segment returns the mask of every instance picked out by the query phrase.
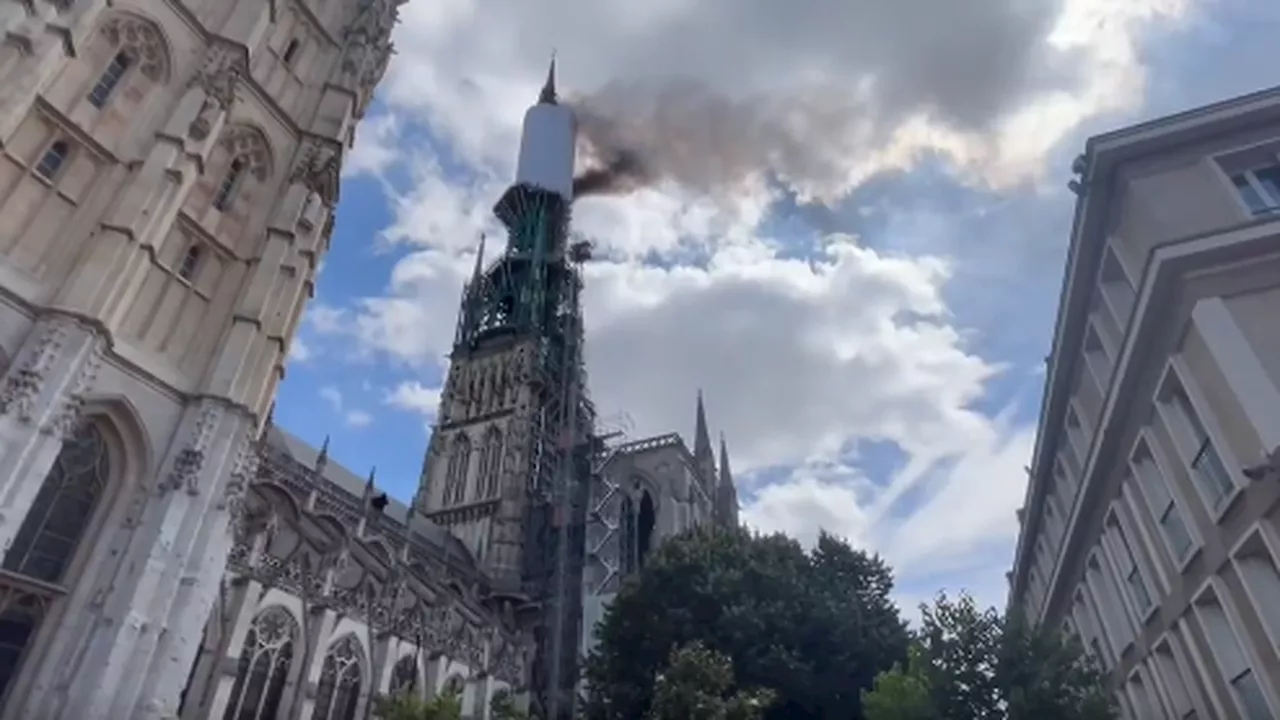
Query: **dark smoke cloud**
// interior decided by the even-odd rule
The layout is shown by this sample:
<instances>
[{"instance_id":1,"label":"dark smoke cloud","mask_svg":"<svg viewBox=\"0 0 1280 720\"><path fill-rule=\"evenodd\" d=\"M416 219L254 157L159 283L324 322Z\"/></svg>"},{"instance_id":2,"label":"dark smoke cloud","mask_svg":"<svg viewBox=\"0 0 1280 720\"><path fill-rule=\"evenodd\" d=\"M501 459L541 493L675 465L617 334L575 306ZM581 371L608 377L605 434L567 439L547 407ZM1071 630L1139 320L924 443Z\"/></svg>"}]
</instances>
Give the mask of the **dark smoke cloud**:
<instances>
[{"instance_id":1,"label":"dark smoke cloud","mask_svg":"<svg viewBox=\"0 0 1280 720\"><path fill-rule=\"evenodd\" d=\"M586 192L621 192L652 183L672 181L697 192L726 195L767 180L781 182L808 197L831 199L847 191L860 160L883 148L906 119L923 114L937 125L968 132L985 132L1031 95L1075 86L1081 79L1070 58L1044 43L1063 0L893 0L799 0L781 5L774 0L705 1L684 3L663 22L613 37L600 67L600 90L570 99L580 122L580 141L590 174L583 177Z\"/></svg>"}]
</instances>

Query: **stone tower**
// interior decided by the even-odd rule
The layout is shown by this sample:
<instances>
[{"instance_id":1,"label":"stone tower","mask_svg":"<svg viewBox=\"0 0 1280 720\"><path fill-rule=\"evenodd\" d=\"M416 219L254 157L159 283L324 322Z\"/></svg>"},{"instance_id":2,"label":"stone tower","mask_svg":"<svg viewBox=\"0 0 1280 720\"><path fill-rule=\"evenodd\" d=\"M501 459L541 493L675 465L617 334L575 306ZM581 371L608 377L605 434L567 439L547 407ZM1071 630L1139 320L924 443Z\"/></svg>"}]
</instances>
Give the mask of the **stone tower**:
<instances>
[{"instance_id":1,"label":"stone tower","mask_svg":"<svg viewBox=\"0 0 1280 720\"><path fill-rule=\"evenodd\" d=\"M573 201L575 122L571 109L557 103L553 64L539 98L525 116L516 180L493 209L507 230L507 243L492 263L485 264L483 238L472 277L463 294L450 367L415 502L417 510L461 539L490 579L492 596L507 598L517 612L524 610L539 647L532 677L535 713L557 720L570 710L576 642L586 479L595 414L586 396L582 356L582 325L578 296L582 281L578 265L590 257L589 245L569 241L570 206Z\"/></svg>"},{"instance_id":2,"label":"stone tower","mask_svg":"<svg viewBox=\"0 0 1280 720\"><path fill-rule=\"evenodd\" d=\"M6 597L0 628L0 681L5 717L78 720L172 717L226 564L230 518L239 510L254 451L318 263L328 244L343 152L387 62L397 0L27 0L0 3L0 416L0 581Z\"/></svg>"}]
</instances>

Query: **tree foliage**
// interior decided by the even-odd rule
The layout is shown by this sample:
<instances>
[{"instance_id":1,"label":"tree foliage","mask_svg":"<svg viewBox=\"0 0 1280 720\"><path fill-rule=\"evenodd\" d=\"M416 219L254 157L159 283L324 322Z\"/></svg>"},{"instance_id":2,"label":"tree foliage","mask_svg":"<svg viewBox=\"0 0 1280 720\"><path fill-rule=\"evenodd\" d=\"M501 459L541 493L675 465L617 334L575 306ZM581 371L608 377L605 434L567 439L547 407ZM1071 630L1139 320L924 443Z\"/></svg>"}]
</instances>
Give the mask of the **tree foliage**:
<instances>
[{"instance_id":1,"label":"tree foliage","mask_svg":"<svg viewBox=\"0 0 1280 720\"><path fill-rule=\"evenodd\" d=\"M941 594L932 605L922 606L922 622L912 650L912 662L907 671L898 667L878 678L874 689L863 697L867 720L1111 720L1117 715L1104 676L1076 639L1064 633L1003 617L993 609L981 610L969 596L961 594L955 601Z\"/></svg>"},{"instance_id":2,"label":"tree foliage","mask_svg":"<svg viewBox=\"0 0 1280 720\"><path fill-rule=\"evenodd\" d=\"M462 720L462 702L459 694L452 692L443 692L425 701L412 692L405 692L394 695L377 697L374 701L373 715L380 720Z\"/></svg>"},{"instance_id":3,"label":"tree foliage","mask_svg":"<svg viewBox=\"0 0 1280 720\"><path fill-rule=\"evenodd\" d=\"M905 660L908 636L896 606L891 601L892 573L881 559L853 549L846 543L824 533L810 553L785 535L754 535L747 532L703 529L667 541L650 556L642 573L624 584L597 629L598 643L585 668L589 692L585 715L591 720L626 720L646 716L653 702L657 675L668 664L672 650L697 643L732 660L734 688L770 689L775 699L764 717L774 720L860 717L861 691L870 687L877 674Z\"/></svg>"},{"instance_id":4,"label":"tree foliage","mask_svg":"<svg viewBox=\"0 0 1280 720\"><path fill-rule=\"evenodd\" d=\"M658 676L655 684L653 701L647 720L758 720L773 700L773 692L766 690L736 690L732 662L722 654L709 650L700 641L690 645L673 651L667 666Z\"/></svg>"},{"instance_id":5,"label":"tree foliage","mask_svg":"<svg viewBox=\"0 0 1280 720\"><path fill-rule=\"evenodd\" d=\"M525 720L529 717L526 712L518 707L515 697L510 691L504 689L495 692L490 701L490 717L494 720Z\"/></svg>"}]
</instances>

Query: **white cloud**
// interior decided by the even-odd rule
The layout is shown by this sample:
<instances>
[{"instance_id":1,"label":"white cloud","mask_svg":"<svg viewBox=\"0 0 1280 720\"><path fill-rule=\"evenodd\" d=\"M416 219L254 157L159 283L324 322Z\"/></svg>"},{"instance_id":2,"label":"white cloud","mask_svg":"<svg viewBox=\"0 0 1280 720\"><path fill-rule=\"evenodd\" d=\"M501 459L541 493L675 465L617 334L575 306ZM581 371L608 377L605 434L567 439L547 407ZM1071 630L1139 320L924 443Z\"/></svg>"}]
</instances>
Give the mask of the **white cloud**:
<instances>
[{"instance_id":1,"label":"white cloud","mask_svg":"<svg viewBox=\"0 0 1280 720\"><path fill-rule=\"evenodd\" d=\"M333 386L324 386L319 389L318 394L322 400L328 404L336 412L341 412L343 405L343 397L341 391L337 388Z\"/></svg>"},{"instance_id":2,"label":"white cloud","mask_svg":"<svg viewBox=\"0 0 1280 720\"><path fill-rule=\"evenodd\" d=\"M301 336L295 336L291 342L287 360L291 363L307 363L313 356L313 352L309 345L305 342Z\"/></svg>"},{"instance_id":3,"label":"white cloud","mask_svg":"<svg viewBox=\"0 0 1280 720\"><path fill-rule=\"evenodd\" d=\"M563 88L592 94L607 86L681 74L735 101L738 116L768 120L764 127L717 124L705 112L681 119L679 138L710 128L705 143L679 146L694 159L764 165L797 190L840 196L880 169L910 169L936 153L960 182L998 189L1043 177L1047 155L1089 120L1137 109L1146 79L1137 42L1156 23L1188 17L1195 0L1074 0L968 4L931 0L884 3L807 0L786 8L687 0L518 3L513 0L421 2L407 4L383 98L391 116L361 133L349 172L381 172L396 157L412 171L412 184L393 198L394 220L383 239L405 252L382 293L339 307L315 307L306 316L310 331L353 338L363 360L387 358L435 378L452 341L459 293L481 232L489 232L489 251L502 243L489 209L510 176L522 114L536 92L551 44L560 50ZM725 194L669 182L625 197L588 199L575 206L575 228L599 242L600 260L588 266L585 299L591 389L603 416L626 412L637 434L692 429L694 390L703 388L713 426L726 432L746 499L743 517L754 526L811 539L820 526L886 553L907 579L958 572L985 600L999 602L1033 430L975 409L994 383L1041 382L979 353L943 300L947 281L965 253L944 257L929 247L964 248L944 220L891 243L912 253L879 252L849 236L828 237L810 258L767 229L767 210L779 191L756 178ZM440 389L409 381L391 390L386 403L432 418ZM888 476L859 460L855 446L866 439L891 443L906 460ZM393 151L397 131L413 124L427 127L449 157ZM727 170L694 165L705 177ZM693 183L689 171L666 173Z\"/></svg>"},{"instance_id":4,"label":"white cloud","mask_svg":"<svg viewBox=\"0 0 1280 720\"><path fill-rule=\"evenodd\" d=\"M346 399L341 391L336 386L328 385L320 388L317 395L336 413L340 415L347 426L354 429L359 429L369 426L374 420L373 416L364 410L347 407Z\"/></svg>"}]
</instances>

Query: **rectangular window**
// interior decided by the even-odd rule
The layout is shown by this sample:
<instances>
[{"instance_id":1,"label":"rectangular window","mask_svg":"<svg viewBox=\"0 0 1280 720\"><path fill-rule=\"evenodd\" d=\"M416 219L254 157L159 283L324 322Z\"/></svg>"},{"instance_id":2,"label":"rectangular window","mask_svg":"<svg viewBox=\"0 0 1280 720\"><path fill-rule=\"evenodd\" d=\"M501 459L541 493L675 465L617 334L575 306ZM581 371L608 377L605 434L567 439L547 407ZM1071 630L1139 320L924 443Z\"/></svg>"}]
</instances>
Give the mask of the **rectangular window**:
<instances>
[{"instance_id":1,"label":"rectangular window","mask_svg":"<svg viewBox=\"0 0 1280 720\"><path fill-rule=\"evenodd\" d=\"M1109 581L1108 574L1103 571L1097 557L1090 557L1086 573L1086 586L1092 595L1093 602L1101 619L1102 632L1115 655L1119 657L1131 641L1130 628L1123 607L1123 599L1118 593L1118 589Z\"/></svg>"},{"instance_id":2,"label":"rectangular window","mask_svg":"<svg viewBox=\"0 0 1280 720\"><path fill-rule=\"evenodd\" d=\"M1108 243L1100 275L1100 283L1104 299L1113 311L1117 326L1123 329L1127 326L1129 318L1136 302L1136 292L1111 243Z\"/></svg>"},{"instance_id":3,"label":"rectangular window","mask_svg":"<svg viewBox=\"0 0 1280 720\"><path fill-rule=\"evenodd\" d=\"M1176 720L1195 720L1198 715L1189 693L1190 687L1184 677L1174 656L1172 647L1166 642L1157 646L1152 655L1153 666L1165 689L1169 704Z\"/></svg>"},{"instance_id":4,"label":"rectangular window","mask_svg":"<svg viewBox=\"0 0 1280 720\"><path fill-rule=\"evenodd\" d=\"M1107 387L1111 379L1112 367L1112 358L1105 344L1092 321L1087 327L1084 345L1084 356L1090 371L1100 387Z\"/></svg>"},{"instance_id":5,"label":"rectangular window","mask_svg":"<svg viewBox=\"0 0 1280 720\"><path fill-rule=\"evenodd\" d=\"M1241 545L1236 554L1235 560L1240 577L1247 588L1262 622L1270 633L1273 642L1280 642L1280 572L1269 548L1259 533L1256 533Z\"/></svg>"},{"instance_id":6,"label":"rectangular window","mask_svg":"<svg viewBox=\"0 0 1280 720\"><path fill-rule=\"evenodd\" d=\"M1235 489L1234 482L1186 390L1171 372L1166 380L1161 403L1172 416L1172 431L1185 454L1190 455L1189 468L1193 481L1203 494L1211 509L1220 510Z\"/></svg>"},{"instance_id":7,"label":"rectangular window","mask_svg":"<svg viewBox=\"0 0 1280 720\"><path fill-rule=\"evenodd\" d=\"M1243 718L1250 720L1275 720L1267 700L1242 646L1227 617L1225 610L1214 595L1210 594L1196 602L1196 610L1201 622L1212 654L1224 679L1231 689Z\"/></svg>"},{"instance_id":8,"label":"rectangular window","mask_svg":"<svg viewBox=\"0 0 1280 720\"><path fill-rule=\"evenodd\" d=\"M1244 203L1251 213L1256 216L1268 215L1280 212L1280 164L1274 164L1237 173L1231 176L1232 182Z\"/></svg>"},{"instance_id":9,"label":"rectangular window","mask_svg":"<svg viewBox=\"0 0 1280 720\"><path fill-rule=\"evenodd\" d=\"M1147 443L1144 439L1139 441L1131 458L1131 472L1138 482L1145 504L1159 527L1174 560L1180 563L1189 555L1194 544L1179 507L1174 500L1165 477L1155 459Z\"/></svg>"},{"instance_id":10,"label":"rectangular window","mask_svg":"<svg viewBox=\"0 0 1280 720\"><path fill-rule=\"evenodd\" d=\"M1114 513L1108 519L1108 528L1113 535L1113 547L1119 572L1140 619L1152 608L1152 596L1127 536L1117 517Z\"/></svg>"}]
</instances>

